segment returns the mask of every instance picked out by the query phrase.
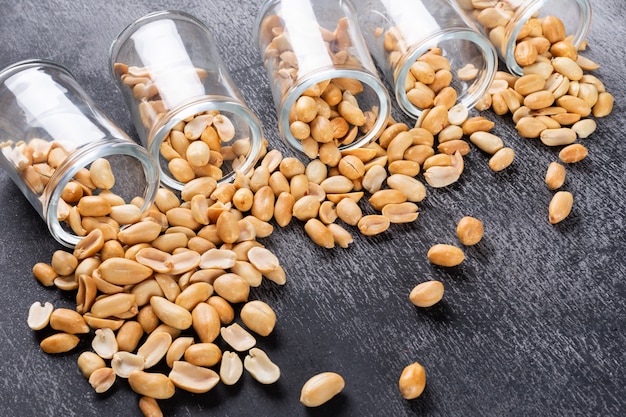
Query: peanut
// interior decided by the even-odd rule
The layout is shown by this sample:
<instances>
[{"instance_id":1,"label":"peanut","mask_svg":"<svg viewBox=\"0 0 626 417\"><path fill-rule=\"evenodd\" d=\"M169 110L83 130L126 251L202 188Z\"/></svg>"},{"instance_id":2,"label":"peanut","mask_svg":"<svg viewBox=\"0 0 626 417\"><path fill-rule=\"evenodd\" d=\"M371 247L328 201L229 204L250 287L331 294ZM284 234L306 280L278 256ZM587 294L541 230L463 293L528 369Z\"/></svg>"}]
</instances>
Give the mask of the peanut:
<instances>
[{"instance_id":1,"label":"peanut","mask_svg":"<svg viewBox=\"0 0 626 417\"><path fill-rule=\"evenodd\" d=\"M484 227L482 222L478 219L474 217L468 216L464 216L457 224L456 232L459 240L463 245L470 246L479 243L483 236L484 231Z\"/></svg>"},{"instance_id":2,"label":"peanut","mask_svg":"<svg viewBox=\"0 0 626 417\"><path fill-rule=\"evenodd\" d=\"M465 257L463 252L460 248L446 244L436 244L429 249L427 255L429 261L435 265L447 267L453 267L461 264Z\"/></svg>"},{"instance_id":3,"label":"peanut","mask_svg":"<svg viewBox=\"0 0 626 417\"><path fill-rule=\"evenodd\" d=\"M420 396L425 389L426 381L426 373L424 367L417 362L414 362L403 369L403 370L399 379L399 389L402 397L408 400L414 399Z\"/></svg>"},{"instance_id":4,"label":"peanut","mask_svg":"<svg viewBox=\"0 0 626 417\"><path fill-rule=\"evenodd\" d=\"M411 303L418 307L430 307L437 303L442 299L444 292L444 286L440 281L436 281L431 281L423 282L415 286L411 291L409 297Z\"/></svg>"},{"instance_id":5,"label":"peanut","mask_svg":"<svg viewBox=\"0 0 626 417\"><path fill-rule=\"evenodd\" d=\"M548 208L549 220L551 224L555 224L560 222L564 220L570 214L573 204L573 196L571 192L565 191L558 191L552 198Z\"/></svg>"},{"instance_id":6,"label":"peanut","mask_svg":"<svg viewBox=\"0 0 626 417\"><path fill-rule=\"evenodd\" d=\"M308 407L317 407L329 401L343 390L345 383L344 379L339 374L332 372L324 372L313 376L306 381L301 390L300 401L302 404Z\"/></svg>"}]
</instances>

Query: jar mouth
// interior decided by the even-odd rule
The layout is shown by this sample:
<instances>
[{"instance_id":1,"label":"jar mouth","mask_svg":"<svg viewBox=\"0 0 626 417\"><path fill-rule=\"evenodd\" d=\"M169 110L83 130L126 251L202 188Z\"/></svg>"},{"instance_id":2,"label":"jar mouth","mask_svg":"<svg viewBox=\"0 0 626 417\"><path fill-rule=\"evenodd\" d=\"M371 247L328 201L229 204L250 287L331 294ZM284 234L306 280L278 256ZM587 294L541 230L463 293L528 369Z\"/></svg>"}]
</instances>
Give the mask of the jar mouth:
<instances>
[{"instance_id":1,"label":"jar mouth","mask_svg":"<svg viewBox=\"0 0 626 417\"><path fill-rule=\"evenodd\" d=\"M86 167L99 158L106 158L113 161L114 170L118 172L113 192L123 197L128 204L133 197L143 197L143 203L140 209L142 213L146 211L151 207L159 187L159 173L153 159L147 151L142 147L125 139L109 137L80 148L71 153L54 173L41 196L42 210L51 235L60 243L67 247L73 248L82 238L73 232L70 227L59 222L58 214L61 195L65 187L81 169ZM141 168L128 162L133 160L138 161ZM137 181L137 175L143 175L144 181ZM124 171L125 175L119 176L120 169Z\"/></svg>"},{"instance_id":2,"label":"jar mouth","mask_svg":"<svg viewBox=\"0 0 626 417\"><path fill-rule=\"evenodd\" d=\"M73 79L75 78L71 71L66 67L53 61L44 59L29 59L16 62L0 70L0 83L4 83L7 79L18 73L30 68L43 67L49 67L54 68L69 75Z\"/></svg>"},{"instance_id":3,"label":"jar mouth","mask_svg":"<svg viewBox=\"0 0 626 417\"><path fill-rule=\"evenodd\" d=\"M568 19L562 20L565 26L566 34L573 34L572 44L578 49L585 40L591 24L591 6L588 0L575 0L575 7L564 7L562 0L542 0L535 2L530 2L528 5L517 10L514 18L509 22L505 28L505 39L508 41L503 45L504 49L501 54L510 73L520 76L523 75L523 70L515 60L514 54L517 38L525 22L534 16L543 16L550 15L559 16L564 13L567 14L576 13L579 18L573 19L573 23L568 23Z\"/></svg>"},{"instance_id":4,"label":"jar mouth","mask_svg":"<svg viewBox=\"0 0 626 417\"><path fill-rule=\"evenodd\" d=\"M498 63L498 56L496 50L486 37L475 31L461 28L435 32L422 42L411 49L403 56L396 67L393 77L394 83L394 91L397 102L401 109L410 117L418 118L424 110L416 106L408 99L404 81L409 74L411 66L415 61L434 46L442 49L442 55L448 59L451 67L452 81L451 86L457 91L457 102L462 104L469 109L473 108L483 96L495 77ZM472 64L478 71L476 77L470 80L463 81L456 73L467 64Z\"/></svg>"},{"instance_id":5,"label":"jar mouth","mask_svg":"<svg viewBox=\"0 0 626 417\"><path fill-rule=\"evenodd\" d=\"M185 183L177 180L168 167L168 162L161 152L161 145L167 141L170 133L177 124L190 118L204 113L216 111L230 119L235 129L235 136L230 142L222 142L222 147L219 152L225 156L237 146L246 152L237 154L238 158L237 162L225 162L221 167L221 178L216 178L218 184L231 182L238 172L247 173L254 168L261 154L264 137L260 120L244 105L226 96L206 95L183 104L171 110L156 123L152 127L147 136L147 149L159 166L161 183L167 187L179 191L184 188Z\"/></svg>"},{"instance_id":6,"label":"jar mouth","mask_svg":"<svg viewBox=\"0 0 626 417\"><path fill-rule=\"evenodd\" d=\"M390 97L387 90L381 81L375 76L363 70L359 70L335 67L322 69L308 74L302 78L285 93L279 106L278 117L279 132L284 142L297 152L304 153L301 141L294 137L290 130L290 121L289 115L298 98L308 89L316 84L336 78L345 78L359 80L363 85L363 92L355 95L362 111L377 109L376 121L367 132L358 134L355 140L348 144L338 146L340 150L345 150L363 147L379 137L382 132L391 113Z\"/></svg>"}]
</instances>

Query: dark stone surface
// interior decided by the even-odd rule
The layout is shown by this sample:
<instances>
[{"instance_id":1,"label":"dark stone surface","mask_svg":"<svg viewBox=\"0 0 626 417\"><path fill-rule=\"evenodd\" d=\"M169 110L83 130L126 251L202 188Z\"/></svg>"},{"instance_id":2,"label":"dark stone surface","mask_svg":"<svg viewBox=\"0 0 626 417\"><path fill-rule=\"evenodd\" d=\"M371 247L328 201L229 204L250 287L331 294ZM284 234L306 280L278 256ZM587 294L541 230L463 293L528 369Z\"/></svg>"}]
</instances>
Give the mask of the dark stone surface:
<instances>
[{"instance_id":1,"label":"dark stone surface","mask_svg":"<svg viewBox=\"0 0 626 417\"><path fill-rule=\"evenodd\" d=\"M220 385L205 395L192 395L179 391L173 399L160 402L166 416L289 416L626 416L625 372L626 316L624 205L625 201L624 82L626 15L622 0L593 0L593 19L586 55L603 66L595 72L617 99L613 115L599 121L597 133L584 141L590 152L588 159L569 168L565 188L575 195L574 211L565 222L552 227L547 220L547 207L552 194L543 183L545 169L559 151L518 137L509 118L488 117L499 121L495 130L518 153L513 167L497 175L488 170L486 156L474 148L466 160L466 172L458 183L444 190L429 189L416 224L393 227L381 236L366 239L355 232L355 243L348 249L322 250L310 241L297 221L263 242L278 255L288 274L288 284L280 288L266 283L251 294L275 307L279 321L274 334L258 343L282 369L282 378L273 386L261 386L247 374L234 388ZM47 58L67 66L94 99L117 124L136 138L127 109L107 70L108 48L115 36L134 19L155 10L176 9L192 13L211 27L232 75L253 111L261 118L271 146L289 153L279 140L268 83L252 38L254 20L260 0L101 2L102 1L0 1L0 68L27 58ZM140 416L135 395L123 379L107 394L97 396L75 366L79 352L90 348L86 339L75 352L58 356L45 355L38 347L42 336L26 326L27 309L34 301L51 301L58 307L74 307L73 295L39 285L30 273L33 263L47 261L59 246L50 236L44 223L4 172L0 172L0 416ZM483 219L486 230L483 242L466 250L467 259L460 267L448 270L431 266L425 255L432 243L456 243L455 224L465 214ZM301 385L313 374L329 370L345 376L346 388L334 401L317 409L306 409L298 402ZM398 393L397 380L404 366L417 360L427 368L428 386L420 399L405 402ZM444 301L429 310L418 310L407 301L410 288L426 279L439 279L447 286ZM396 111L397 119L410 122Z\"/></svg>"}]
</instances>

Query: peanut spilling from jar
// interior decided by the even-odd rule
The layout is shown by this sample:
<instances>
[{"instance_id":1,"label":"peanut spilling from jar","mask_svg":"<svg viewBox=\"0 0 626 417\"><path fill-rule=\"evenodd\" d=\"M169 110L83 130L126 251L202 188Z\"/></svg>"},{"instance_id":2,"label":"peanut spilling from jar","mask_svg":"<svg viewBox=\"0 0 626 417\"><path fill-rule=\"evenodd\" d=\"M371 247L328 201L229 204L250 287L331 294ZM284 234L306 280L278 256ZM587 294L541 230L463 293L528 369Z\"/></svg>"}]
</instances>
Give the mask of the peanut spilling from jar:
<instances>
[{"instance_id":1,"label":"peanut spilling from jar","mask_svg":"<svg viewBox=\"0 0 626 417\"><path fill-rule=\"evenodd\" d=\"M127 169L125 156L114 157L98 158L79 170L72 179L65 184L58 201L57 220L66 225L68 230L78 236L85 236L94 229L100 229L106 241L110 238L124 225L136 222L141 215L140 207L130 204L134 199L142 197L139 193L144 191L123 189L126 183L125 179L119 177L139 174ZM49 181L70 155L72 150L66 148L61 142L55 141L50 142L39 138L34 138L26 142L22 141L15 143L7 141L0 145L3 154L15 167L18 174L32 193L41 198ZM120 187L115 187L118 182L123 183ZM120 189L119 194L115 193L118 188Z\"/></svg>"},{"instance_id":2,"label":"peanut spilling from jar","mask_svg":"<svg viewBox=\"0 0 626 417\"><path fill-rule=\"evenodd\" d=\"M586 158L589 152L587 147L576 141L586 139L597 129L596 119L608 116L612 112L614 99L600 79L590 73L601 66L582 55L585 43L578 50L572 43L572 36L567 36L563 22L556 16L537 17L533 15L522 27L516 41L515 57L522 70L521 77L499 71L480 108L484 110L490 108L499 115L511 114L519 135L525 138L538 139L546 146L560 149L559 160L567 164L577 163ZM498 1L491 4L484 3L485 7L476 7L475 16L489 31L493 43L502 47L504 26L516 11L508 2ZM545 182L551 191L561 187L565 180L566 168L555 161L551 163L545 175ZM562 221L569 213L568 199L563 197L572 195L556 193L553 197L562 204L551 203L550 220L552 224ZM491 163L497 171L503 163L507 164L510 157L505 154L493 156ZM503 19L498 25L489 23L497 15Z\"/></svg>"}]
</instances>

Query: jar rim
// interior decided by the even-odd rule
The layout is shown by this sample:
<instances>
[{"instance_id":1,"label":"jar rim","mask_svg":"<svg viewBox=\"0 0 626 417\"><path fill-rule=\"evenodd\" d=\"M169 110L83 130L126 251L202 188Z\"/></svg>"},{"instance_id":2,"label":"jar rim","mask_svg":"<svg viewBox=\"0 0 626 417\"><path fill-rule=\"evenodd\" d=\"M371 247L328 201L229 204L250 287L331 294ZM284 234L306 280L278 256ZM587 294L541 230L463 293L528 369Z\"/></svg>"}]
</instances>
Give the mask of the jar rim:
<instances>
[{"instance_id":1,"label":"jar rim","mask_svg":"<svg viewBox=\"0 0 626 417\"><path fill-rule=\"evenodd\" d=\"M141 163L146 183L146 188L143 195L144 203L140 208L143 213L151 207L159 187L159 172L153 159L146 149L126 139L115 137L107 137L78 149L69 155L51 177L42 194L41 200L44 217L52 236L60 243L68 247L74 247L82 237L69 233L62 227L57 215L58 205L65 185L70 182L77 172L97 159L108 156L123 155L133 157Z\"/></svg>"},{"instance_id":2,"label":"jar rim","mask_svg":"<svg viewBox=\"0 0 626 417\"><path fill-rule=\"evenodd\" d=\"M249 129L249 140L252 145L244 165L237 170L246 173L255 166L261 154L264 135L261 122L253 112L245 105L229 97L217 95L205 95L200 97L196 97L168 111L166 115L158 123L154 124L148 133L146 148L157 164L161 173L160 180L167 187L178 190L182 190L184 184L167 175L160 168L160 146L175 125L189 117L210 110L217 110L221 112L233 114L244 120ZM231 181L235 175L235 171L217 181L223 183Z\"/></svg>"},{"instance_id":3,"label":"jar rim","mask_svg":"<svg viewBox=\"0 0 626 417\"><path fill-rule=\"evenodd\" d=\"M401 59L393 75L394 85L394 91L398 104L405 113L411 117L417 118L422 112L421 110L409 102L404 87L404 83L398 81L406 79L409 73L411 65L423 54L427 52L433 45L440 45L450 41L466 41L474 43L482 53L483 60L485 64L486 71L481 77L471 94L461 97L459 101L469 109L475 106L489 86L495 77L497 71L498 61L498 56L494 46L485 36L474 30L458 27L460 28L450 28L434 32L417 45L413 46Z\"/></svg>"},{"instance_id":4,"label":"jar rim","mask_svg":"<svg viewBox=\"0 0 626 417\"><path fill-rule=\"evenodd\" d=\"M7 79L21 72L32 68L45 67L53 68L61 71L72 77L70 78L76 79L72 72L65 66L54 61L46 59L33 58L31 59L22 60L9 65L0 70L0 83L4 83Z\"/></svg>"},{"instance_id":5,"label":"jar rim","mask_svg":"<svg viewBox=\"0 0 626 417\"><path fill-rule=\"evenodd\" d=\"M282 96L282 101L279 105L278 125L280 134L284 142L293 149L301 153L303 152L301 141L297 140L290 132L289 127L289 110L294 106L296 101L302 94L306 90L317 83L336 78L354 78L368 85L375 94L378 100L378 112L376 123L367 133L357 140L346 146L340 147L341 151L360 147L374 140L380 135L391 112L391 101L387 90L380 79L376 76L362 69L334 67L329 68L322 68L308 74L302 78L286 92Z\"/></svg>"}]
</instances>

